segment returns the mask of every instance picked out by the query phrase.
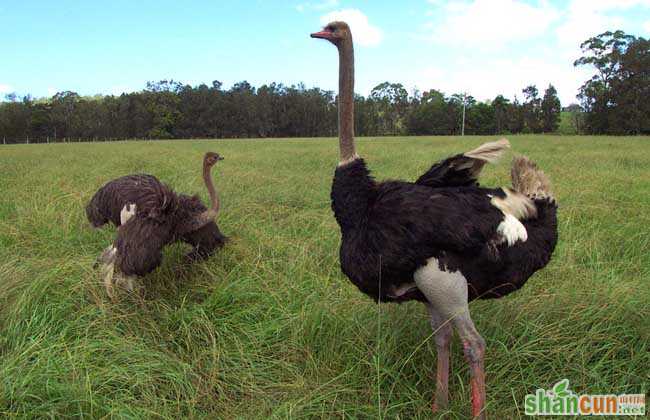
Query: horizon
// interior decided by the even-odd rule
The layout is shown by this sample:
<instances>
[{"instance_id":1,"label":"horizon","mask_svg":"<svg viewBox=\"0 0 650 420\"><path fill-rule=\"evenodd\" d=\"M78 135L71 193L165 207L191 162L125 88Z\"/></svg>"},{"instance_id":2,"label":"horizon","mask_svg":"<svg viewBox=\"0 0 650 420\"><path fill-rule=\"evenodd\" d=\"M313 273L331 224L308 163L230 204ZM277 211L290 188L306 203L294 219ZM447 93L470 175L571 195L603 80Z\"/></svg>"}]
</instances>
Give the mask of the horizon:
<instances>
[{"instance_id":1,"label":"horizon","mask_svg":"<svg viewBox=\"0 0 650 420\"><path fill-rule=\"evenodd\" d=\"M647 37L650 32L650 8L650 0L574 0L568 1L474 0L470 1L410 0L397 7L384 4L337 0L272 2L257 0L244 3L219 3L195 2L188 6L166 2L133 4L123 1L100 7L70 0L52 5L44 1L0 7L0 36L9 41L0 47L4 65L0 78L0 96L12 93L46 99L61 91L73 91L83 96L116 95L144 90L148 81L171 80L194 86L220 80L226 89L244 79L256 87L274 82L288 86L301 84L336 91L336 53L330 44L310 39L309 34L331 20L342 19L351 25L355 42L357 73L355 92L367 96L373 87L385 81L401 83L409 93L435 89L447 95L465 92L480 101L493 100L499 93L509 98L522 97L521 90L532 83L542 92L550 83L557 88L563 107L575 102L579 86L595 72L592 68L573 68L573 61L580 56L580 43L607 30L621 30L638 37Z\"/></svg>"}]
</instances>

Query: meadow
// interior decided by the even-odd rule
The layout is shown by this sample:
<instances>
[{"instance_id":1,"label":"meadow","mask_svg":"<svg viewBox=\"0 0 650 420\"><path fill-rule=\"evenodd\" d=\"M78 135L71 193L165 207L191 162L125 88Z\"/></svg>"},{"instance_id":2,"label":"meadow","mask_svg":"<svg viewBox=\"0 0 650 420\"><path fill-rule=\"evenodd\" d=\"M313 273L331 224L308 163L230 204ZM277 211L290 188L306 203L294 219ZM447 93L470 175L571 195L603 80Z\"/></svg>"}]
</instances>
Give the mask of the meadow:
<instances>
[{"instance_id":1,"label":"meadow","mask_svg":"<svg viewBox=\"0 0 650 420\"><path fill-rule=\"evenodd\" d=\"M425 309L421 304L375 305L341 274L338 263L339 230L329 207L329 189L338 151L335 139L163 141L0 146L0 418L209 418L242 419L292 418L432 418L430 404L435 385L435 348ZM523 418L523 396L567 378L576 393L648 393L650 385L650 137L511 136L512 150L533 158L551 177L559 204L559 243L550 265L530 279L523 289L503 299L473 302L470 307L476 326L486 341L487 413L495 419ZM208 202L199 172L203 152L214 150L226 157L213 170L223 203L218 225L232 240L220 253L196 265L183 264L184 245L168 247L162 267L142 280L145 296L122 295L117 304L107 298L98 272L91 267L99 252L114 238L114 229L91 230L83 209L96 189L112 178L135 172L152 173L181 192L197 192ZM494 137L421 137L413 138L361 138L357 146L378 178L416 179L435 160L470 149ZM470 417L469 376L457 337L452 343L451 406L440 418L459 419ZM481 181L487 185L509 185L509 158L485 170Z\"/></svg>"}]
</instances>

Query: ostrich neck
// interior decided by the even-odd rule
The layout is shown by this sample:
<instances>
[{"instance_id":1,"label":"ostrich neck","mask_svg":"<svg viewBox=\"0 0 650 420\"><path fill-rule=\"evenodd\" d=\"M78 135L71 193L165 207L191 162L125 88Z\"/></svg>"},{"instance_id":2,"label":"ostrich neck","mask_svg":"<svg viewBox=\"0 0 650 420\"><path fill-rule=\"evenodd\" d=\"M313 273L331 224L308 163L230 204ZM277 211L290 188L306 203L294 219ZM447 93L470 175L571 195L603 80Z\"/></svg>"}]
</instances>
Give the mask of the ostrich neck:
<instances>
[{"instance_id":1,"label":"ostrich neck","mask_svg":"<svg viewBox=\"0 0 650 420\"><path fill-rule=\"evenodd\" d=\"M219 199L213 184L210 166L204 163L203 168L203 178L210 197L211 203L210 208L192 217L188 220L184 220L176 229L176 233L180 235L195 231L202 228L206 225L215 220L219 210L220 204Z\"/></svg>"},{"instance_id":2,"label":"ostrich neck","mask_svg":"<svg viewBox=\"0 0 650 420\"><path fill-rule=\"evenodd\" d=\"M341 164L345 164L357 158L354 141L354 52L352 40L349 38L344 40L338 49L339 53L339 86L338 109L339 135L339 140L340 160Z\"/></svg>"},{"instance_id":3,"label":"ostrich neck","mask_svg":"<svg viewBox=\"0 0 650 420\"><path fill-rule=\"evenodd\" d=\"M352 39L346 39L339 47L339 91L338 106L340 162L335 172L331 193L332 209L344 235L358 227L363 222L373 191L374 183L364 161L355 153L354 136L354 57Z\"/></svg>"},{"instance_id":4,"label":"ostrich neck","mask_svg":"<svg viewBox=\"0 0 650 420\"><path fill-rule=\"evenodd\" d=\"M214 219L217 215L219 210L220 205L219 198L214 187L211 171L211 166L204 164L203 171L203 178L210 197L211 204L210 208L205 216L210 219Z\"/></svg>"}]
</instances>

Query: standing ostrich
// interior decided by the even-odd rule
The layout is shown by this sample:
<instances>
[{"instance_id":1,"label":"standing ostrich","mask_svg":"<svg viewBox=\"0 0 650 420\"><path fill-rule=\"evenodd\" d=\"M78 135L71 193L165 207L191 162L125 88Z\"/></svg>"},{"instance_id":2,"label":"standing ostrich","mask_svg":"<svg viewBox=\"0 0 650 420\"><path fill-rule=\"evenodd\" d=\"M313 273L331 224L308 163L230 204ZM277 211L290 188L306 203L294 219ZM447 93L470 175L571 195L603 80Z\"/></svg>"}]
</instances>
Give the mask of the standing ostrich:
<instances>
[{"instance_id":1,"label":"standing ostrich","mask_svg":"<svg viewBox=\"0 0 650 420\"><path fill-rule=\"evenodd\" d=\"M341 230L340 262L342 271L364 293L379 302L421 301L427 306L437 349L437 376L433 410L445 408L448 404L449 347L453 327L459 334L471 375L472 415L478 418L485 419L484 339L478 333L470 316L468 302L477 298L497 298L519 289L533 273L548 264L557 241L556 206L547 177L526 157L514 159L511 174L513 188L480 188L473 182L478 171L471 165L465 165L465 170L446 176L446 162L436 165L415 183L400 181L376 182L355 150L353 121L354 53L350 29L345 22L332 22L311 37L329 40L339 51L339 89L338 104L340 161L335 171L331 194L333 212ZM478 160L489 161L500 146L493 144L475 150Z\"/></svg>"},{"instance_id":2,"label":"standing ostrich","mask_svg":"<svg viewBox=\"0 0 650 420\"><path fill-rule=\"evenodd\" d=\"M220 202L212 180L211 169L222 157L216 153L207 152L203 160L203 178L211 200L211 205L208 209L197 195L191 196L176 193L152 175L142 174L124 176L111 181L99 189L86 207L86 214L93 227L100 227L110 221L118 227L117 237L113 245L106 249L98 260L104 263L104 275L107 292L112 298L112 268L114 264L127 278L127 288L132 289L132 277L146 275L161 264L163 246L180 240L192 245L194 249L186 256L191 260L195 260L205 258L224 245L227 239L220 231L215 221L220 207Z\"/></svg>"}]
</instances>

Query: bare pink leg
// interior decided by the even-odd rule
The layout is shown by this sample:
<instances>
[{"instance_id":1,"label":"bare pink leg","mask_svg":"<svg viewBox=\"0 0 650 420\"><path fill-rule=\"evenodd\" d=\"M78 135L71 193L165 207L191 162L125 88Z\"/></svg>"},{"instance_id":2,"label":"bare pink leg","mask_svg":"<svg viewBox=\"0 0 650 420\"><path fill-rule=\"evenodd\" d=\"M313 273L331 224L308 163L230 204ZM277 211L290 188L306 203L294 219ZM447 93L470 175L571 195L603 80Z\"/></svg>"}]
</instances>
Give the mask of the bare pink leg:
<instances>
[{"instance_id":1,"label":"bare pink leg","mask_svg":"<svg viewBox=\"0 0 650 420\"><path fill-rule=\"evenodd\" d=\"M448 389L449 367L450 350L449 349L449 340L444 347L438 346L437 353L437 371L436 388L435 399L432 406L432 410L435 412L438 410L443 410L448 407L449 393Z\"/></svg>"},{"instance_id":2,"label":"bare pink leg","mask_svg":"<svg viewBox=\"0 0 650 420\"><path fill-rule=\"evenodd\" d=\"M486 420L485 405L486 401L485 380L484 363L485 343L483 339L476 330L469 316L464 316L459 318L456 323L463 345L465 357L470 368L470 381L472 408L472 414L475 419Z\"/></svg>"},{"instance_id":3,"label":"bare pink leg","mask_svg":"<svg viewBox=\"0 0 650 420\"><path fill-rule=\"evenodd\" d=\"M431 325L434 332L437 351L436 391L432 405L432 410L434 413L440 410L444 410L448 407L449 395L448 386L449 370L450 348L450 343L452 335L451 323L441 317L432 306L428 305Z\"/></svg>"},{"instance_id":4,"label":"bare pink leg","mask_svg":"<svg viewBox=\"0 0 650 420\"><path fill-rule=\"evenodd\" d=\"M478 333L469 314L467 280L460 271L448 271L434 258L430 258L425 266L418 269L414 274L414 280L419 290L424 294L435 313L441 315L442 320L451 320L463 343L465 356L470 367L472 399L472 414L475 419L486 420L485 407L486 400L484 364L485 342ZM438 352L438 390L436 394L436 402L445 402L448 398L447 386L449 363L448 341L443 340L441 336ZM438 335L436 341L438 345Z\"/></svg>"}]
</instances>

